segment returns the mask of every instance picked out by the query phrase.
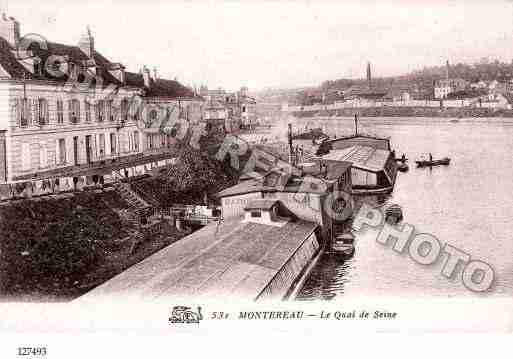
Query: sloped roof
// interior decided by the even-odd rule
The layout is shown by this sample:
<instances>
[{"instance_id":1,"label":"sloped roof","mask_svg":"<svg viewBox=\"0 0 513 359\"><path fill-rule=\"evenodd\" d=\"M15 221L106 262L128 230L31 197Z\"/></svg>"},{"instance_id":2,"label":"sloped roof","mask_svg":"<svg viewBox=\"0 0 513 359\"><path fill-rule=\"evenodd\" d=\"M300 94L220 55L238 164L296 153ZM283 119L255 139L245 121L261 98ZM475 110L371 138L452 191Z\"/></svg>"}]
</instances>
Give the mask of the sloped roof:
<instances>
[{"instance_id":1,"label":"sloped roof","mask_svg":"<svg viewBox=\"0 0 513 359\"><path fill-rule=\"evenodd\" d=\"M173 98L178 97L196 97L194 93L189 89L178 82L174 80L160 79L155 80L151 79L150 87L146 92L146 96L151 97L169 97ZM126 71L125 74L125 79L126 85L134 87L144 88L145 87L143 75L139 73L135 73Z\"/></svg>"},{"instance_id":2,"label":"sloped roof","mask_svg":"<svg viewBox=\"0 0 513 359\"><path fill-rule=\"evenodd\" d=\"M193 92L178 82L173 80L159 79L153 81L147 94L147 96L154 97L193 97L195 96Z\"/></svg>"},{"instance_id":3,"label":"sloped roof","mask_svg":"<svg viewBox=\"0 0 513 359\"><path fill-rule=\"evenodd\" d=\"M386 162L390 154L389 151L378 149L368 146L363 146L357 145L341 149L331 150L328 154L324 155L322 159L328 160L352 162L352 167L373 172L378 172L384 170Z\"/></svg>"},{"instance_id":4,"label":"sloped roof","mask_svg":"<svg viewBox=\"0 0 513 359\"><path fill-rule=\"evenodd\" d=\"M279 202L278 200L274 199L256 199L249 202L244 209L247 210L259 209L268 211L272 209L275 204Z\"/></svg>"},{"instance_id":5,"label":"sloped roof","mask_svg":"<svg viewBox=\"0 0 513 359\"><path fill-rule=\"evenodd\" d=\"M50 73L43 69L40 75L32 73L25 68L16 57L16 51L4 38L0 37L0 64L3 68L12 78L19 79L32 79L64 82L68 80L68 76L64 75L59 77L54 76ZM68 57L70 61L77 64L81 64L89 59L78 46L74 46L51 42L46 42L47 49L42 49L36 44L28 48L44 62L52 55ZM120 85L119 81L106 70L112 63L98 52L94 51L93 57L98 69L98 74L102 79L104 84L115 84Z\"/></svg>"},{"instance_id":6,"label":"sloped roof","mask_svg":"<svg viewBox=\"0 0 513 359\"><path fill-rule=\"evenodd\" d=\"M16 57L15 49L4 38L0 37L0 64L10 77L16 79L29 79L65 82L69 79L67 75L57 77L43 69L40 75L34 74L27 70L23 65ZM78 65L90 60L84 52L78 46L68 45L52 42L46 42L47 49L40 48L38 44L34 43L29 49L45 63L49 56L54 55L67 57L72 62ZM114 84L120 86L126 85L131 87L144 88L144 82L142 74L125 71L125 84L123 84L110 74L109 70L113 63L97 51L95 51L93 57L97 70L97 76L101 78L103 85ZM177 81L164 79L152 80L150 88L146 91L146 96L153 97L165 97L169 98L184 97L196 97L192 91L181 84Z\"/></svg>"},{"instance_id":7,"label":"sloped roof","mask_svg":"<svg viewBox=\"0 0 513 359\"><path fill-rule=\"evenodd\" d=\"M144 80L142 75L141 74L125 71L125 79L126 85L134 87L144 88Z\"/></svg>"},{"instance_id":8,"label":"sloped roof","mask_svg":"<svg viewBox=\"0 0 513 359\"><path fill-rule=\"evenodd\" d=\"M244 223L237 219L232 219L209 225L170 245L97 287L77 300L79 302L92 302L110 297L144 300L163 299L176 296L182 297L190 295L211 297L215 295L228 295L256 300L260 294L316 229L318 224L301 220L290 221L282 226L272 226L254 223ZM278 297L283 297L289 288L285 287L274 294Z\"/></svg>"},{"instance_id":9,"label":"sloped roof","mask_svg":"<svg viewBox=\"0 0 513 359\"><path fill-rule=\"evenodd\" d=\"M217 197L219 198L251 193L260 192L285 192L304 193L325 194L328 189L328 184L323 180L313 177L286 176L287 183L284 185L283 177L280 177L280 173L269 172L263 179L249 179L241 182L231 187L225 189L217 193ZM276 178L271 178L271 176L276 176Z\"/></svg>"}]
</instances>

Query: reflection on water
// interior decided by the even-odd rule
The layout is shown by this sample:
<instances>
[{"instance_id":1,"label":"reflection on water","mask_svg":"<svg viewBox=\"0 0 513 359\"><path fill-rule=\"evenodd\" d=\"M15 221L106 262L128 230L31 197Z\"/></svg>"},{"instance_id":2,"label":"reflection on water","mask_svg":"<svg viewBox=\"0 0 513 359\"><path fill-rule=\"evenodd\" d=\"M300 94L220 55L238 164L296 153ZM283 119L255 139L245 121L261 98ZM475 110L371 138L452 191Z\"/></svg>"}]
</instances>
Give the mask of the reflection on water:
<instances>
[{"instance_id":1,"label":"reflection on water","mask_svg":"<svg viewBox=\"0 0 513 359\"><path fill-rule=\"evenodd\" d=\"M353 259L349 259L342 262L334 255L330 253L325 253L317 269L313 271L308 280L308 283L303 288L297 298L299 300L317 299L320 298L328 300L334 298L338 293L342 294L344 291L344 286L350 279L351 271L353 270L354 263ZM325 278L330 278L330 280L325 280Z\"/></svg>"},{"instance_id":2,"label":"reflection on water","mask_svg":"<svg viewBox=\"0 0 513 359\"><path fill-rule=\"evenodd\" d=\"M435 235L443 244L447 243L470 254L473 259L480 259L490 264L495 270L496 280L491 292L485 295L502 295L513 296L513 221L511 217L513 205L513 121L500 119L463 120L458 123L451 123L449 119L407 118L368 118L359 120L362 131L390 137L392 145L398 154L406 153L411 171L398 174L395 190L391 195L366 199L374 204L397 203L404 209L404 221L415 226L417 231ZM367 233L356 235L356 252L353 258L342 262L327 254L322 257L299 295L299 300L330 299L340 296L384 295L393 296L477 296L462 285L460 278L461 266L455 278L447 279L439 273L447 257L442 256L438 262L431 266L421 266L406 255L399 255L390 248L377 243L373 235ZM339 135L350 134L353 129L352 119L338 120L318 120L319 127L334 131ZM432 168L416 168L414 160L431 152L434 158L451 157L451 165Z\"/></svg>"}]
</instances>

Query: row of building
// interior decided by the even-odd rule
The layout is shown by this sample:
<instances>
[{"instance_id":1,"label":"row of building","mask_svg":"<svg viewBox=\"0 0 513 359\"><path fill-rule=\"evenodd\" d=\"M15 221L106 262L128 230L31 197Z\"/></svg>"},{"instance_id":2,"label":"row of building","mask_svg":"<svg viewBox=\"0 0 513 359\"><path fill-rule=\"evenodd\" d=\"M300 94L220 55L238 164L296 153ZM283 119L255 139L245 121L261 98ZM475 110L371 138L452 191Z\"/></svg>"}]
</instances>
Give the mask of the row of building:
<instances>
[{"instance_id":1,"label":"row of building","mask_svg":"<svg viewBox=\"0 0 513 359\"><path fill-rule=\"evenodd\" d=\"M367 78L365 83L353 85L343 90L339 89L332 89L323 92L315 91L302 95L301 103L293 107L308 107L323 105L337 105L336 108L353 107L407 106L448 107L461 107L470 106L503 109L510 109L513 104L513 81L501 82L497 80L471 82L464 79L450 76L450 66L448 61L446 65L444 78L433 82L432 86L427 90L413 83L397 83L387 86L372 80L370 63L368 63L366 72ZM443 99L444 103L438 102Z\"/></svg>"},{"instance_id":2,"label":"row of building","mask_svg":"<svg viewBox=\"0 0 513 359\"><path fill-rule=\"evenodd\" d=\"M19 21L4 14L0 17L0 183L10 183L22 181L81 176L103 176L121 163L134 166L151 162L169 152L175 141L177 123L182 123L182 129L197 125L201 122L221 122L224 131L235 131L241 127L241 120L249 118L255 101L247 96L247 89L243 89L235 96L205 97L175 80L160 78L156 70L152 71L145 67L138 72L128 72L123 64L110 61L96 49L94 38L89 28L81 37L77 45L66 45L35 37L22 37ZM163 131L163 126L168 126L168 131Z\"/></svg>"}]
</instances>

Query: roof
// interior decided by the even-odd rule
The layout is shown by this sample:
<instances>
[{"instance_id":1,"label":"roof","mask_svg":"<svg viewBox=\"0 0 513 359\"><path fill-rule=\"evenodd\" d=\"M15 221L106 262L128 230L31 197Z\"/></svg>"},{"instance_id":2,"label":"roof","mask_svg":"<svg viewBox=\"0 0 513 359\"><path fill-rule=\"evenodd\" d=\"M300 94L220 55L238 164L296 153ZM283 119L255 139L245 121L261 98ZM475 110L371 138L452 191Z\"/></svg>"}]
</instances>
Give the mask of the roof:
<instances>
[{"instance_id":1,"label":"roof","mask_svg":"<svg viewBox=\"0 0 513 359\"><path fill-rule=\"evenodd\" d=\"M249 202L244 209L247 210L256 210L258 209L263 210L270 211L279 201L275 199L256 199Z\"/></svg>"},{"instance_id":2,"label":"roof","mask_svg":"<svg viewBox=\"0 0 513 359\"><path fill-rule=\"evenodd\" d=\"M378 149L368 146L362 146L358 145L340 149L332 150L322 158L326 160L343 161L347 161L352 162L352 167L373 172L378 172L384 170L388 158L390 154L390 151Z\"/></svg>"},{"instance_id":3,"label":"roof","mask_svg":"<svg viewBox=\"0 0 513 359\"><path fill-rule=\"evenodd\" d=\"M150 88L146 92L145 96L150 97L195 97L195 94L189 89L181 84L177 81L173 80L161 79L160 78L156 80L151 80ZM125 80L127 85L130 86L143 88L145 87L143 75L139 73L125 72Z\"/></svg>"},{"instance_id":4,"label":"roof","mask_svg":"<svg viewBox=\"0 0 513 359\"><path fill-rule=\"evenodd\" d=\"M380 137L372 135L362 134L354 134L356 135L352 135L334 138L332 139L328 139L327 142L334 142L342 140L352 139L359 138L363 138L379 140L383 140L390 141L390 138L388 137Z\"/></svg>"},{"instance_id":5,"label":"roof","mask_svg":"<svg viewBox=\"0 0 513 359\"><path fill-rule=\"evenodd\" d=\"M327 167L327 172L325 178L328 180L335 180L341 177L348 169L352 167L352 163L347 161L333 161L325 160L324 163Z\"/></svg>"},{"instance_id":6,"label":"roof","mask_svg":"<svg viewBox=\"0 0 513 359\"><path fill-rule=\"evenodd\" d=\"M217 197L221 198L257 192L283 192L304 193L325 194L328 190L328 184L322 180L314 177L308 177L288 176L288 182L284 185L279 181L270 180L270 176L275 174L267 174L264 180L251 179L243 181L231 187L225 189L217 193Z\"/></svg>"},{"instance_id":7,"label":"roof","mask_svg":"<svg viewBox=\"0 0 513 359\"><path fill-rule=\"evenodd\" d=\"M309 163L304 163L302 168L304 174L316 177L320 177L329 180L335 180L339 178L343 174L352 166L351 162L344 161L340 161L326 160L321 158L320 160L315 160ZM321 168L321 165L326 165L328 168Z\"/></svg>"},{"instance_id":8,"label":"roof","mask_svg":"<svg viewBox=\"0 0 513 359\"><path fill-rule=\"evenodd\" d=\"M142 74L141 74L125 71L125 81L128 86L144 88L144 80Z\"/></svg>"},{"instance_id":9,"label":"roof","mask_svg":"<svg viewBox=\"0 0 513 359\"><path fill-rule=\"evenodd\" d=\"M239 177L239 181L243 181L253 179L262 179L264 176L264 174L262 174L256 171L252 171L250 172L244 173Z\"/></svg>"},{"instance_id":10,"label":"roof","mask_svg":"<svg viewBox=\"0 0 513 359\"><path fill-rule=\"evenodd\" d=\"M189 89L181 84L177 81L174 80L158 79L151 83L150 89L148 90L146 95L150 97L195 97L194 93Z\"/></svg>"},{"instance_id":11,"label":"roof","mask_svg":"<svg viewBox=\"0 0 513 359\"><path fill-rule=\"evenodd\" d=\"M178 296L211 297L217 293L256 299L319 225L314 223L300 220L290 221L280 227L248 222L242 222L238 218L217 224L211 224L170 245L116 276L77 300L82 302L100 300L106 297L125 298L129 300L155 300Z\"/></svg>"},{"instance_id":12,"label":"roof","mask_svg":"<svg viewBox=\"0 0 513 359\"><path fill-rule=\"evenodd\" d=\"M65 82L69 79L67 75L58 77L54 76L43 68L41 75L33 74L24 67L16 57L16 51L5 38L0 37L0 66L7 72L9 76L15 79L29 79ZM96 51L93 54L93 59L97 69L96 76L100 77L103 85L114 84L118 86L127 86L140 88L144 88L144 82L142 74L125 71L125 84L123 84L114 77L108 70L115 64ZM82 64L90 59L78 46L68 45L52 42L46 42L47 49L41 49L36 43L32 46L29 49L45 63L49 56L54 55L67 57L72 62L78 65ZM146 96L153 97L196 97L193 91L184 86L177 81L164 79L152 80L151 87L147 91Z\"/></svg>"},{"instance_id":13,"label":"roof","mask_svg":"<svg viewBox=\"0 0 513 359\"><path fill-rule=\"evenodd\" d=\"M16 51L4 38L0 37L0 64L5 71L13 78L18 79L29 79L55 81L64 82L68 80L68 76L61 76L57 77L48 72L44 68L41 75L33 74L24 67L16 57ZM28 49L33 50L34 55L39 57L44 63L50 55L64 56L68 57L70 61L77 64L81 64L89 59L78 46L74 46L51 42L46 42L47 50L41 49L34 45ZM117 79L109 73L107 69L112 63L96 50L93 55L96 64L99 70L99 76L102 78L104 86L112 83L122 85Z\"/></svg>"},{"instance_id":14,"label":"roof","mask_svg":"<svg viewBox=\"0 0 513 359\"><path fill-rule=\"evenodd\" d=\"M469 83L469 82L463 79L459 78L451 78L449 79L441 79L436 81L435 86L439 87L458 86L465 85Z\"/></svg>"}]
</instances>

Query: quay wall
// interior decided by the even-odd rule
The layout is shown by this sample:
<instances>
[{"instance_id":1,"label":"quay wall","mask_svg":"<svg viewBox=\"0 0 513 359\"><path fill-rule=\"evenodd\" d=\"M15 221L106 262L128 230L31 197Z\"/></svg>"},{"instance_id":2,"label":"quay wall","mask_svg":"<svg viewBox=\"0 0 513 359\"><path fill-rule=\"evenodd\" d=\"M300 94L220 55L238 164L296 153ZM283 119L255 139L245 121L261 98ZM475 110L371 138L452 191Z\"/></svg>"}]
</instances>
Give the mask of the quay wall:
<instances>
[{"instance_id":1,"label":"quay wall","mask_svg":"<svg viewBox=\"0 0 513 359\"><path fill-rule=\"evenodd\" d=\"M513 118L513 110L509 109L497 109L484 107L480 108L476 107L462 108L418 107L385 107L357 107L333 109L314 109L291 111L287 112L299 118L332 116L351 117L357 114L366 117L444 117L448 118L465 117L504 117Z\"/></svg>"}]
</instances>

